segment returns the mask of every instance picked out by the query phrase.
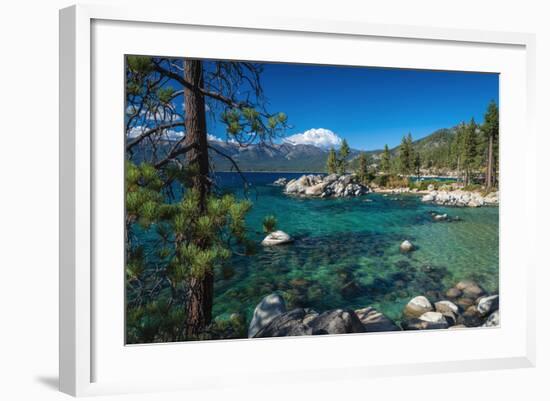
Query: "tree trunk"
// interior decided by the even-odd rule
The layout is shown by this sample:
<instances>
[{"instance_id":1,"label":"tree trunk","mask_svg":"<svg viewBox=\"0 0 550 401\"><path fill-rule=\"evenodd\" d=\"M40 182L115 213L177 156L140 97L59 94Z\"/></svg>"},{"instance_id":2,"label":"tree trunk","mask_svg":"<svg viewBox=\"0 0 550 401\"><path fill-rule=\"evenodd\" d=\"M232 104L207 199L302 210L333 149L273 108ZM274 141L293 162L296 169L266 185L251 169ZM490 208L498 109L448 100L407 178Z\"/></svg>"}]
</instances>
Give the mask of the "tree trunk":
<instances>
[{"instance_id":1,"label":"tree trunk","mask_svg":"<svg viewBox=\"0 0 550 401\"><path fill-rule=\"evenodd\" d=\"M493 168L494 170L493 163L493 136L491 135L489 136L488 153L487 167L486 174L486 189L490 189L493 185Z\"/></svg>"},{"instance_id":2,"label":"tree trunk","mask_svg":"<svg viewBox=\"0 0 550 401\"><path fill-rule=\"evenodd\" d=\"M199 89L203 86L202 65L201 60L184 60L184 78L192 84L192 88L184 88L184 104L186 137L184 146L193 145L193 149L186 154L188 165L192 172L192 186L199 194L200 200L199 207L200 213L206 213L207 198L210 188L208 177L209 171L209 164L207 140L205 100ZM188 284L188 296L186 302L186 318L185 333L186 337L195 337L202 332L211 320L211 315L213 299L213 272L207 272L201 277L191 277ZM195 244L201 247L207 247L209 244L199 243Z\"/></svg>"}]
</instances>

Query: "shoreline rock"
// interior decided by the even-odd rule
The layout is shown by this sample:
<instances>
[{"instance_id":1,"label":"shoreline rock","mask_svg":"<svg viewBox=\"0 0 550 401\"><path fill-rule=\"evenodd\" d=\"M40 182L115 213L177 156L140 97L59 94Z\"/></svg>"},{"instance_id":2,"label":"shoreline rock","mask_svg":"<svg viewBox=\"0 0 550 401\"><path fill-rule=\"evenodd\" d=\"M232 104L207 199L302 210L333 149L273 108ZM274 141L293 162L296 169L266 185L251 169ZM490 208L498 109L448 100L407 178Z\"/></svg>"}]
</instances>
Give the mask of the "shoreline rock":
<instances>
[{"instance_id":1,"label":"shoreline rock","mask_svg":"<svg viewBox=\"0 0 550 401\"><path fill-rule=\"evenodd\" d=\"M465 191L461 189L448 191L446 190L433 190L422 196L421 201L424 202L429 202L444 206L471 207L491 206L495 206L499 204L499 196L498 191L490 193L484 196L478 192L470 191Z\"/></svg>"},{"instance_id":2,"label":"shoreline rock","mask_svg":"<svg viewBox=\"0 0 550 401\"><path fill-rule=\"evenodd\" d=\"M478 284L470 280L462 280L449 290L434 295L433 304L426 296L420 295L411 299L403 309L402 319L394 322L371 306L355 310L347 309L331 309L321 313L308 308L298 308L288 311L282 297L275 293L266 296L255 308L248 332L248 338L313 335L382 332L412 330L453 329L477 327L496 327L500 326L499 298L498 294L480 296L472 299L478 292L486 293ZM459 295L458 301L444 298L442 294ZM469 301L461 303L461 299Z\"/></svg>"},{"instance_id":3,"label":"shoreline rock","mask_svg":"<svg viewBox=\"0 0 550 401\"><path fill-rule=\"evenodd\" d=\"M285 184L284 191L285 194L303 197L333 198L352 197L356 197L364 195L371 192L368 187L360 183L358 177L353 174L345 174L341 175L331 174L326 176L318 175L304 175L296 179L292 179ZM274 182L277 186L281 179Z\"/></svg>"}]
</instances>

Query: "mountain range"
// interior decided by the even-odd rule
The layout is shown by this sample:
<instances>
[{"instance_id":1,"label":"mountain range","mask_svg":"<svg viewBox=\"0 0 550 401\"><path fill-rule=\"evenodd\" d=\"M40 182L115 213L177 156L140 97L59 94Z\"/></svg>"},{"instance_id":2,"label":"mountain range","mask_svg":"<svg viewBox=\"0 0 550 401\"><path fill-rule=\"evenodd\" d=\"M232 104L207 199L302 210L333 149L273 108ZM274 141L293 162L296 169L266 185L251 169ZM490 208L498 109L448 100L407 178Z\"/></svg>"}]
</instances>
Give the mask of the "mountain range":
<instances>
[{"instance_id":1,"label":"mountain range","mask_svg":"<svg viewBox=\"0 0 550 401\"><path fill-rule=\"evenodd\" d=\"M210 145L220 151L234 159L242 171L253 171L260 172L264 171L279 172L325 172L326 164L329 149L309 144L293 144L289 143L275 144L255 144L243 147L236 143L217 140L210 140ZM432 160L436 161L448 154L453 135L455 129L440 129L429 135L413 142L414 149L420 153L423 160ZM231 171L233 166L228 159L214 152L210 152L216 171ZM354 165L354 161L362 151L355 149L351 149L348 159L351 165ZM365 151L376 162L382 154L382 149ZM397 156L399 146L390 149L391 156Z\"/></svg>"}]
</instances>

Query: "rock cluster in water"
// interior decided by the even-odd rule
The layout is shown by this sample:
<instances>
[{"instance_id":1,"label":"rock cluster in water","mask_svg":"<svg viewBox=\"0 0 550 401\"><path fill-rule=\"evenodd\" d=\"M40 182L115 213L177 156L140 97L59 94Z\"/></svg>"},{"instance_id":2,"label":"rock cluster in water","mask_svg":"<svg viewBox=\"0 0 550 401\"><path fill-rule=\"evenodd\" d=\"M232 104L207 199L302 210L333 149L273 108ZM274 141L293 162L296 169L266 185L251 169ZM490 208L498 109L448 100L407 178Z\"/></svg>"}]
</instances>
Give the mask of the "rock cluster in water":
<instances>
[{"instance_id":1,"label":"rock cluster in water","mask_svg":"<svg viewBox=\"0 0 550 401\"><path fill-rule=\"evenodd\" d=\"M318 197L322 198L333 197L356 197L366 194L370 191L368 187L360 183L358 177L353 174L345 174L341 175L335 174L331 174L326 176L318 175L304 175L297 179L290 180L284 184L282 179L275 180L274 185L285 185L284 191L286 194L304 197Z\"/></svg>"},{"instance_id":2,"label":"rock cluster in water","mask_svg":"<svg viewBox=\"0 0 550 401\"><path fill-rule=\"evenodd\" d=\"M442 190L438 191L432 190L420 199L424 202L432 202L440 205L466 207L478 207L486 205L498 205L499 201L499 196L498 192L493 192L484 196L477 192L466 191L462 190L444 191Z\"/></svg>"},{"instance_id":3,"label":"rock cluster in water","mask_svg":"<svg viewBox=\"0 0 550 401\"><path fill-rule=\"evenodd\" d=\"M489 295L474 281L465 280L446 291L444 298L432 303L427 297L420 295L410 300L403 310L401 322L396 323L372 307L367 307L355 310L347 309L336 309L320 312L307 308L298 308L287 310L284 299L277 294L269 294L256 306L248 331L248 338L355 333L395 331L406 330L453 329L471 327L494 327L500 325L499 294Z\"/></svg>"}]
</instances>

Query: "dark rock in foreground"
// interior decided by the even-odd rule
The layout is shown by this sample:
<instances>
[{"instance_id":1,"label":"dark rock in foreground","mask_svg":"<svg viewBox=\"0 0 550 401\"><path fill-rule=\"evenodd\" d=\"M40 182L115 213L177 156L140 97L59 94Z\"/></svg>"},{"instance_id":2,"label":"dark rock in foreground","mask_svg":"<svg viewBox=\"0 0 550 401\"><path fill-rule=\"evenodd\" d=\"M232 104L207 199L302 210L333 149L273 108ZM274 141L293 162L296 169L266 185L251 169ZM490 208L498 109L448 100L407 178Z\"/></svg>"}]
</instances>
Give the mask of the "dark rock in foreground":
<instances>
[{"instance_id":1,"label":"dark rock in foreground","mask_svg":"<svg viewBox=\"0 0 550 401\"><path fill-rule=\"evenodd\" d=\"M320 313L308 308L297 308L286 312L282 298L276 294L271 294L263 298L256 308L249 329L248 336L257 338L264 337L272 337L355 333L389 331L401 330L399 326L373 308L369 307L357 310L334 309Z\"/></svg>"},{"instance_id":2,"label":"dark rock in foreground","mask_svg":"<svg viewBox=\"0 0 550 401\"><path fill-rule=\"evenodd\" d=\"M249 326L248 333L248 338L255 336L258 331L269 324L275 318L286 311L286 307L284 299L276 293L265 296L260 303L255 308L252 319Z\"/></svg>"}]
</instances>

